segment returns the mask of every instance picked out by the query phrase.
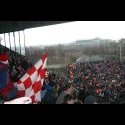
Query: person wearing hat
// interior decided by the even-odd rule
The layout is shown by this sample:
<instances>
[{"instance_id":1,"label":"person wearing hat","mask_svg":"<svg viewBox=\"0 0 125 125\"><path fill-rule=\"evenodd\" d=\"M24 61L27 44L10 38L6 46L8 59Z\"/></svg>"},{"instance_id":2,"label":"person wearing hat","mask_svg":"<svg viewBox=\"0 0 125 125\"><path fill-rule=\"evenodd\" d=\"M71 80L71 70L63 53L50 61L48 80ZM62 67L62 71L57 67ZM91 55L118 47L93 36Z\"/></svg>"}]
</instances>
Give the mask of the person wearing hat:
<instances>
[{"instance_id":1,"label":"person wearing hat","mask_svg":"<svg viewBox=\"0 0 125 125\"><path fill-rule=\"evenodd\" d=\"M1 53L0 56L0 95L4 100L5 101L11 100L16 98L18 91L18 90L14 85L11 79L10 80L9 69L9 57L7 53Z\"/></svg>"}]
</instances>

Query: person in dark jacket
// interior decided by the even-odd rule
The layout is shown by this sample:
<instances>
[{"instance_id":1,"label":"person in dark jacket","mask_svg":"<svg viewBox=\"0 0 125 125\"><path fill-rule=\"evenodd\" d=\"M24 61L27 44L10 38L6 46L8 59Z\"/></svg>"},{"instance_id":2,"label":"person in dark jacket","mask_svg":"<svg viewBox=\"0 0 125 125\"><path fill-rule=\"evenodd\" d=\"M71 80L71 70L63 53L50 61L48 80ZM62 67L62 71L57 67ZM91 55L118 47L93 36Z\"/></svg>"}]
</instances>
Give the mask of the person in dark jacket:
<instances>
[{"instance_id":1,"label":"person in dark jacket","mask_svg":"<svg viewBox=\"0 0 125 125\"><path fill-rule=\"evenodd\" d=\"M91 96L87 96L84 101L84 104L97 104L95 96L89 95Z\"/></svg>"},{"instance_id":2,"label":"person in dark jacket","mask_svg":"<svg viewBox=\"0 0 125 125\"><path fill-rule=\"evenodd\" d=\"M66 95L71 95L72 93L72 85L70 84L66 84L64 87L64 89L57 99L56 104L63 104L64 103L64 99Z\"/></svg>"},{"instance_id":3,"label":"person in dark jacket","mask_svg":"<svg viewBox=\"0 0 125 125\"><path fill-rule=\"evenodd\" d=\"M3 98L5 100L10 100L16 98L18 90L14 85L14 84L10 78L9 71L9 64L8 59L9 61L9 57L6 53L2 53L1 55L0 53L0 94Z\"/></svg>"}]
</instances>

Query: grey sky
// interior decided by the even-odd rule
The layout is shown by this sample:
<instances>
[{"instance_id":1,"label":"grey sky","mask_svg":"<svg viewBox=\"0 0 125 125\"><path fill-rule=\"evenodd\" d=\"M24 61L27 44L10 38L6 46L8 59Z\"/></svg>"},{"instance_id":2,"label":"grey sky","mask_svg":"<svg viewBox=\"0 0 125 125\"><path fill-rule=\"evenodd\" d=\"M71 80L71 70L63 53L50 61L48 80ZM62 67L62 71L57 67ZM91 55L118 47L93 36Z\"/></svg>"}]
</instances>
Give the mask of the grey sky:
<instances>
[{"instance_id":1,"label":"grey sky","mask_svg":"<svg viewBox=\"0 0 125 125\"><path fill-rule=\"evenodd\" d=\"M85 39L91 39L97 37L103 38L106 39L111 39L118 40L122 38L125 38L125 21L77 21L75 22L68 23L64 24L60 24L51 26L40 27L40 28L29 29L25 31L26 33L27 46L28 45L32 44L33 45L49 45L61 43L66 43L71 42L76 40Z\"/></svg>"},{"instance_id":2,"label":"grey sky","mask_svg":"<svg viewBox=\"0 0 125 125\"><path fill-rule=\"evenodd\" d=\"M125 21L76 21L74 22L68 23L55 25L42 27L37 28L27 29L25 30L26 42L26 46L30 46L45 45L50 45L62 43L67 43L78 40L85 39L92 39L96 37L104 38L105 39L109 39L118 40L122 38L125 38ZM23 35L21 32L21 43L23 47ZM18 33L16 36L16 41L18 41ZM6 35L6 41L8 41L8 35L7 37ZM11 41L13 41L13 38L11 38ZM8 46L10 44L7 42ZM18 42L17 43L18 45Z\"/></svg>"}]
</instances>

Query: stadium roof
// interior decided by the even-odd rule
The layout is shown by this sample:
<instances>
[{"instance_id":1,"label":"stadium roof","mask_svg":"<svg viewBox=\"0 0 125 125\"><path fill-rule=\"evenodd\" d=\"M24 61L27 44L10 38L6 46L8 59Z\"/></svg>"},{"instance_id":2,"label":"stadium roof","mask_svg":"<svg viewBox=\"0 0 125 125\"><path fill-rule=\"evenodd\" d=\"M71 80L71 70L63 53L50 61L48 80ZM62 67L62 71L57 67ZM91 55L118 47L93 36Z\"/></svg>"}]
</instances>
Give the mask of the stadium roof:
<instances>
[{"instance_id":1,"label":"stadium roof","mask_svg":"<svg viewBox=\"0 0 125 125\"><path fill-rule=\"evenodd\" d=\"M51 25L63 23L70 22L72 21L0 21L0 34L5 33L13 32L14 31L18 31L25 30L25 29L37 27Z\"/></svg>"}]
</instances>

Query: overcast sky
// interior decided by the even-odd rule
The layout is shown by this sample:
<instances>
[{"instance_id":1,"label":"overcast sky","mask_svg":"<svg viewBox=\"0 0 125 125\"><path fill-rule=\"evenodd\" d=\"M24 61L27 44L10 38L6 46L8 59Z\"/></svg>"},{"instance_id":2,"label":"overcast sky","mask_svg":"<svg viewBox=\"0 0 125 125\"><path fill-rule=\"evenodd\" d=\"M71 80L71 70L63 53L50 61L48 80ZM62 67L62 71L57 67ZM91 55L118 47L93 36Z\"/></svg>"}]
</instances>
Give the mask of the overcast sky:
<instances>
[{"instance_id":1,"label":"overcast sky","mask_svg":"<svg viewBox=\"0 0 125 125\"><path fill-rule=\"evenodd\" d=\"M67 43L78 40L87 39L91 39L97 37L105 39L109 39L118 40L122 38L125 38L125 21L77 21L69 23L55 25L42 27L29 29L25 30L26 44L26 46L49 45L57 44L62 43ZM21 35L21 40L23 46L23 35ZM18 40L18 33L16 36L16 40ZM7 37L6 39L8 39ZM13 39L12 37L11 39Z\"/></svg>"},{"instance_id":2,"label":"overcast sky","mask_svg":"<svg viewBox=\"0 0 125 125\"><path fill-rule=\"evenodd\" d=\"M122 38L125 38L125 21L78 21L74 22L62 24L55 25L42 27L39 28L29 29L25 31L26 35L27 46L28 45L39 45L37 44L44 45L49 45L61 43L68 43L77 40L85 39L89 39L93 38L98 37L106 39L109 39L118 40Z\"/></svg>"}]
</instances>

